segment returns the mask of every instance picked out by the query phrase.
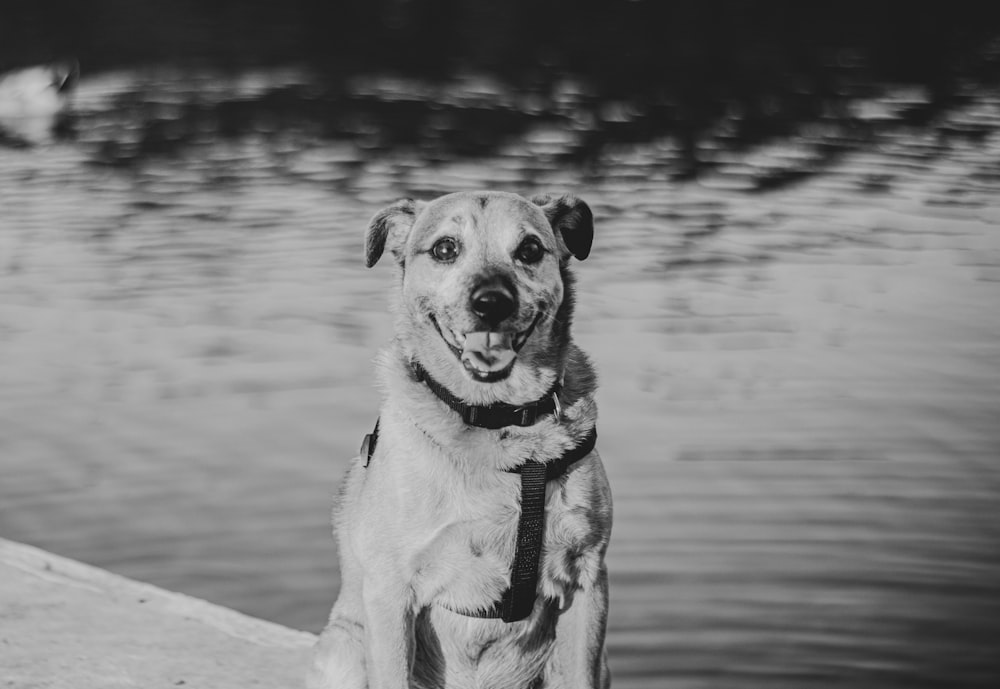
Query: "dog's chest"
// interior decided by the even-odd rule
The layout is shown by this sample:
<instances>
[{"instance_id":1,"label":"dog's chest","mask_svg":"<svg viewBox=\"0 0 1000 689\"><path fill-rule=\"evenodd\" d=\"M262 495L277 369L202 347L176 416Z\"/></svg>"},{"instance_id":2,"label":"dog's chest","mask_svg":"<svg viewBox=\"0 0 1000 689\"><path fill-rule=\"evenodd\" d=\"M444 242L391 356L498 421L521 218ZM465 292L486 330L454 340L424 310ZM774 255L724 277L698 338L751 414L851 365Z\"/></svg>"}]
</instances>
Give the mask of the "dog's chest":
<instances>
[{"instance_id":1,"label":"dog's chest","mask_svg":"<svg viewBox=\"0 0 1000 689\"><path fill-rule=\"evenodd\" d=\"M430 536L419 548L413 562L415 590L419 605L438 604L455 611L472 612L490 607L508 587L517 538L520 509L520 481L517 475L506 474L498 478L494 486L462 495L441 495L431 515ZM582 568L592 559L587 557L601 539L597 525L577 501L585 498L586 491L584 471L547 484L538 586L546 598L565 599L578 585Z\"/></svg>"}]
</instances>

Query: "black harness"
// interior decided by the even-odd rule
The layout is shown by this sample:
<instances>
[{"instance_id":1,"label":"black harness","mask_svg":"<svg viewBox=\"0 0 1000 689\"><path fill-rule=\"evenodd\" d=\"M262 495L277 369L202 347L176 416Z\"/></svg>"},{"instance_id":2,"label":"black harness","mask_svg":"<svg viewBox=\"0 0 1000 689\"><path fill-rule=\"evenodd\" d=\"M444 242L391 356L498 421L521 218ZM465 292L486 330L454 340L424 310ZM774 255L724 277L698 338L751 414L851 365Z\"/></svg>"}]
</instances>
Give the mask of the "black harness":
<instances>
[{"instance_id":1,"label":"black harness","mask_svg":"<svg viewBox=\"0 0 1000 689\"><path fill-rule=\"evenodd\" d=\"M452 611L469 617L502 619L505 623L523 620L531 614L537 597L538 569L544 532L544 504L546 483L562 476L572 464L584 458L594 450L597 436L596 428L591 430L579 445L565 452L559 459L545 463L530 459L521 465L506 471L521 474L521 513L518 523L516 545L509 586L498 600L486 609ZM558 398L558 384L542 399L523 405L501 403L485 406L468 405L432 378L415 362L413 368L417 380L425 383L435 395L461 416L465 423L472 426L494 430L508 426L530 426L549 414L556 413L557 421L561 414L561 408ZM379 426L378 420L372 432L364 437L360 454L365 455L365 468L370 464L378 440Z\"/></svg>"}]
</instances>

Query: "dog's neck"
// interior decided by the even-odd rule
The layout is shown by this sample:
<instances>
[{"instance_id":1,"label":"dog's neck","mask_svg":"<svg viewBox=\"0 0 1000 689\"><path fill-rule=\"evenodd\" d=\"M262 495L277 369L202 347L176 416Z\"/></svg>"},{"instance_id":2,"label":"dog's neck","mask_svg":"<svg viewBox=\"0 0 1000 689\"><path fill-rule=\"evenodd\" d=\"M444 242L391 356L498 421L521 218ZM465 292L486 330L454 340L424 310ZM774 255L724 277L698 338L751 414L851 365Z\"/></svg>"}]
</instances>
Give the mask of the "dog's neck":
<instances>
[{"instance_id":1,"label":"dog's neck","mask_svg":"<svg viewBox=\"0 0 1000 689\"><path fill-rule=\"evenodd\" d=\"M489 384L476 383L467 380L461 381L465 385L456 385L453 378L467 378L463 372L455 369L453 362L445 360L438 363L451 367L452 376L444 376L410 353L398 339L381 351L376 360L376 371L381 387L385 390L396 388L405 380L405 387L399 390L403 398L417 399L423 396L441 398L415 375L412 362L416 361L451 395L466 405L485 406L500 404L518 406L532 403L549 396L558 384L561 407L566 411L583 401L587 407L592 404L597 382L593 368L587 356L573 342L567 343L557 369L546 369L521 371L516 366L512 378L516 378Z\"/></svg>"},{"instance_id":2,"label":"dog's neck","mask_svg":"<svg viewBox=\"0 0 1000 689\"><path fill-rule=\"evenodd\" d=\"M381 418L403 419L402 426L411 428L441 448L455 463L456 468L462 475L509 469L522 463L530 456L542 462L560 457L568 446L578 445L595 426L597 411L595 398L596 378L585 353L571 345L567 350L564 384L560 391L561 415L548 413L530 427L508 426L498 430L479 428L466 424L462 417L447 406L424 383L417 380L410 364L411 359L396 341L380 351L376 358L377 381L384 395L380 411ZM538 391L529 399L518 399L521 404L539 399L549 388L538 386ZM548 386L557 378L553 375L549 379Z\"/></svg>"},{"instance_id":3,"label":"dog's neck","mask_svg":"<svg viewBox=\"0 0 1000 689\"><path fill-rule=\"evenodd\" d=\"M414 379L419 383L423 383L435 396L446 404L461 417L464 423L471 426L496 430L510 426L524 427L533 425L542 418L554 413L557 418L561 416L561 405L559 394L562 384L561 378L540 398L531 402L516 405L503 402L498 402L487 405L478 405L470 404L455 395L443 385L437 381L416 361L411 361L410 364Z\"/></svg>"}]
</instances>

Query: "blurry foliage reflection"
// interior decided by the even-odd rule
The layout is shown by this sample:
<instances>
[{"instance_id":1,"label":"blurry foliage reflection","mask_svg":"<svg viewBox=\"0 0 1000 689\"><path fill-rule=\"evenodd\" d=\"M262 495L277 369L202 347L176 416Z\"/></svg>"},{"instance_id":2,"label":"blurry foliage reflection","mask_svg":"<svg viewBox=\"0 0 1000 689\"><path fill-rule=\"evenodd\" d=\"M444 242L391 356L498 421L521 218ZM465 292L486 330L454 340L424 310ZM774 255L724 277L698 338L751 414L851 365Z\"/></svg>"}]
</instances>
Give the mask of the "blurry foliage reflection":
<instances>
[{"instance_id":1,"label":"blurry foliage reflection","mask_svg":"<svg viewBox=\"0 0 1000 689\"><path fill-rule=\"evenodd\" d=\"M152 3L118 0L17 2L9 3L0 30L0 68L72 54L80 59L85 73L151 64L222 69L298 64L319 76L310 87L280 89L249 100L190 101L166 118L149 111L138 155L171 152L200 131L234 137L263 126L307 128L325 138L375 137L374 149L414 146L431 155L483 155L542 119L580 134L566 155L579 162L595 161L611 146L671 137L680 146L674 174L687 177L714 163L704 144L735 150L800 133L804 125L819 123L828 130L817 164L869 137L872 121L859 116L851 103L880 95L877 84L906 83L919 86L921 96L897 114L892 124L923 124L960 102L969 85L996 81L1000 70L1000 4L960 2L944 11L913 3L852 1L833 3L710 1L665 2L608 0L493 3L488 0L380 0L376 2L316 0ZM450 92L460 95L467 85L454 76L472 73L500 77L519 102L502 103L487 94L471 103L431 105L425 89L408 99L364 95L351 87L359 75L397 73L421 83L451 83ZM567 83L581 92L578 101L562 108Z\"/></svg>"}]
</instances>

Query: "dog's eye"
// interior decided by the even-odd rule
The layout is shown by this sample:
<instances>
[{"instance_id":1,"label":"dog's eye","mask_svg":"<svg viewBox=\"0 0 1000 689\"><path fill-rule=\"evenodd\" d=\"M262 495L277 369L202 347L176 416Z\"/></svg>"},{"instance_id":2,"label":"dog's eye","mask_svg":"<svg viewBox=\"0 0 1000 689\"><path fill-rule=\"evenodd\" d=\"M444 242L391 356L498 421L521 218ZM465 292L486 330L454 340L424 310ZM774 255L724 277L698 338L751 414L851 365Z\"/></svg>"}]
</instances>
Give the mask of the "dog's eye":
<instances>
[{"instance_id":1,"label":"dog's eye","mask_svg":"<svg viewBox=\"0 0 1000 689\"><path fill-rule=\"evenodd\" d=\"M457 244L454 239L448 237L444 237L435 242L431 249L432 256L437 260L443 262L449 262L455 259L459 252Z\"/></svg>"},{"instance_id":2,"label":"dog's eye","mask_svg":"<svg viewBox=\"0 0 1000 689\"><path fill-rule=\"evenodd\" d=\"M520 261L524 263L531 264L540 261L543 256L545 251L538 239L534 237L526 237L518 247L515 253L515 257Z\"/></svg>"}]
</instances>

